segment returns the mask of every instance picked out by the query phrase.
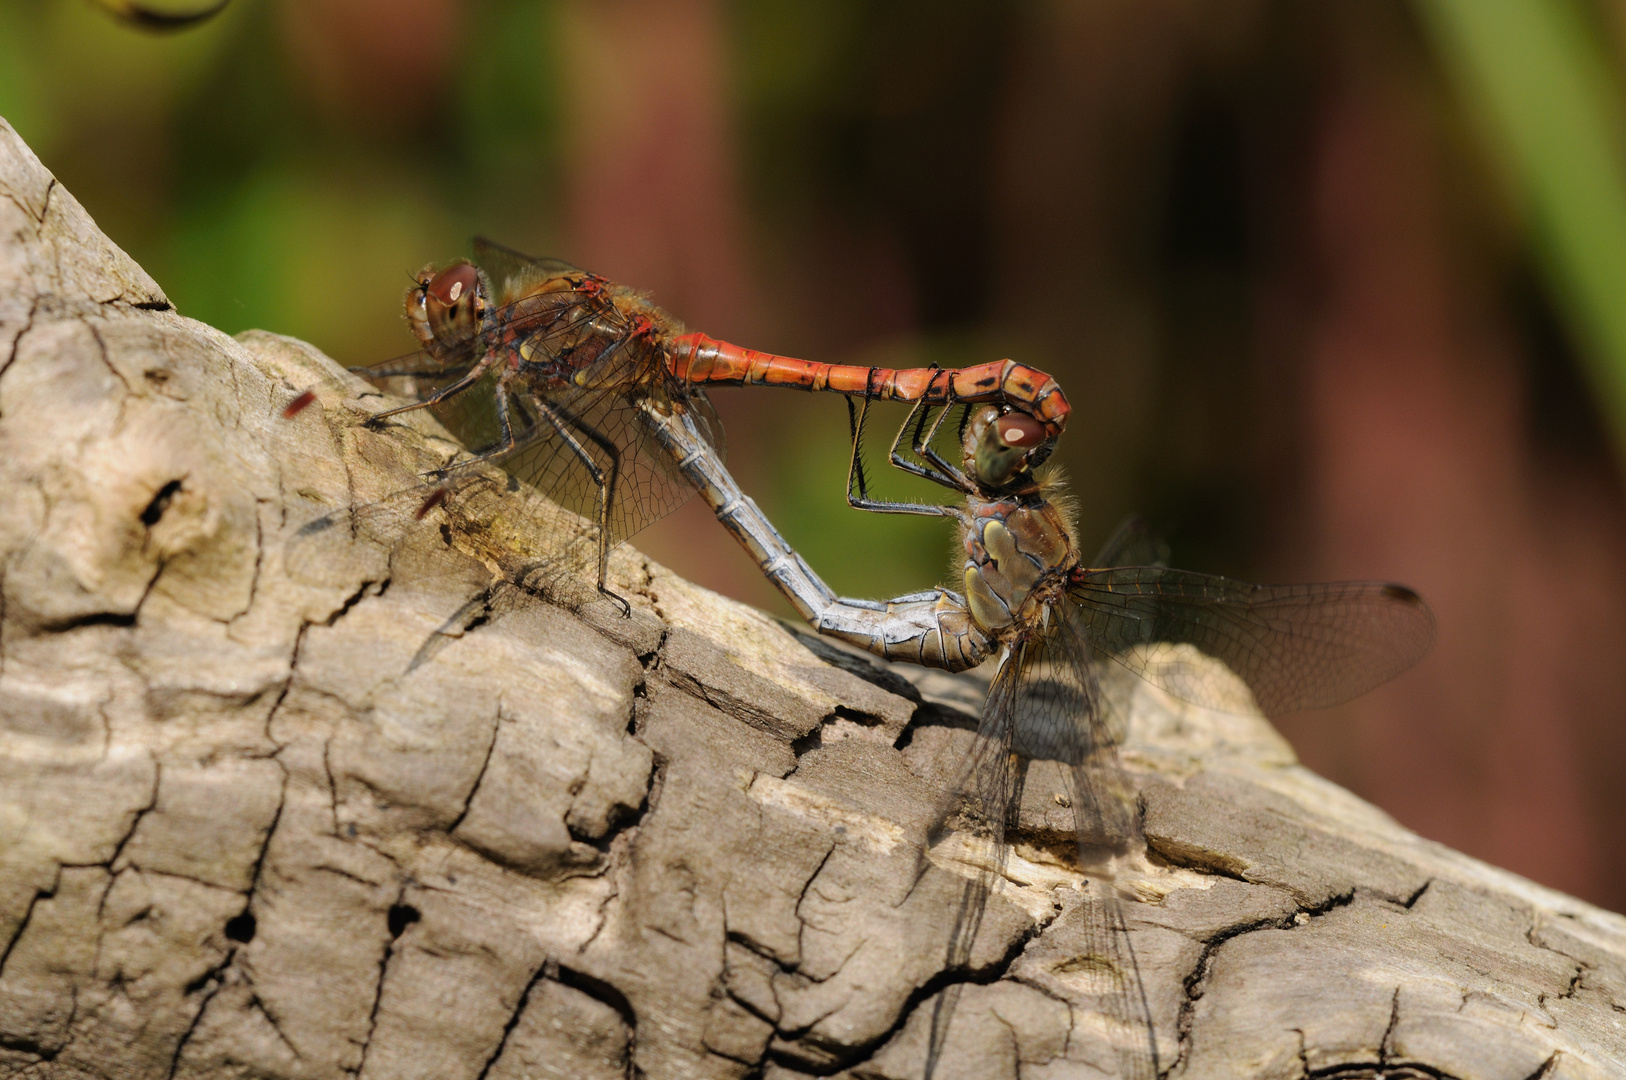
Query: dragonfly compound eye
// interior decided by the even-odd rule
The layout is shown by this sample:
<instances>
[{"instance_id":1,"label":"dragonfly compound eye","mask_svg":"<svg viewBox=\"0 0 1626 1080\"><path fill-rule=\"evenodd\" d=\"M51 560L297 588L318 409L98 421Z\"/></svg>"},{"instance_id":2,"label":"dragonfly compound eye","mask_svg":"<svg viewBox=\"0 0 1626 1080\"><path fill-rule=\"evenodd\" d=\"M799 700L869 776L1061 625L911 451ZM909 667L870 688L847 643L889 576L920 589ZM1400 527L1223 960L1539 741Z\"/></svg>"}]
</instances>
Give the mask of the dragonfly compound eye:
<instances>
[{"instance_id":1,"label":"dragonfly compound eye","mask_svg":"<svg viewBox=\"0 0 1626 1080\"><path fill-rule=\"evenodd\" d=\"M478 272L472 263L458 262L437 274L424 285L424 299L429 325L434 337L443 342L462 342L473 336L482 313L483 299Z\"/></svg>"},{"instance_id":2,"label":"dragonfly compound eye","mask_svg":"<svg viewBox=\"0 0 1626 1080\"><path fill-rule=\"evenodd\" d=\"M442 271L429 281L426 287L428 295L435 300L449 307L457 304L465 294L472 295L478 283L478 276L474 266L467 262L459 262Z\"/></svg>"},{"instance_id":3,"label":"dragonfly compound eye","mask_svg":"<svg viewBox=\"0 0 1626 1080\"><path fill-rule=\"evenodd\" d=\"M1045 440L1046 434L1044 427L1036 419L1022 412L1012 411L1001 415L994 422L1000 440L1008 446L1025 450L1037 446Z\"/></svg>"},{"instance_id":4,"label":"dragonfly compound eye","mask_svg":"<svg viewBox=\"0 0 1626 1080\"><path fill-rule=\"evenodd\" d=\"M1047 458L1051 440L1043 425L1029 414L1014 410L996 414L990 413L975 417L971 423L974 439L969 463L978 483L991 490L1002 489L1015 483L1027 469Z\"/></svg>"}]
</instances>

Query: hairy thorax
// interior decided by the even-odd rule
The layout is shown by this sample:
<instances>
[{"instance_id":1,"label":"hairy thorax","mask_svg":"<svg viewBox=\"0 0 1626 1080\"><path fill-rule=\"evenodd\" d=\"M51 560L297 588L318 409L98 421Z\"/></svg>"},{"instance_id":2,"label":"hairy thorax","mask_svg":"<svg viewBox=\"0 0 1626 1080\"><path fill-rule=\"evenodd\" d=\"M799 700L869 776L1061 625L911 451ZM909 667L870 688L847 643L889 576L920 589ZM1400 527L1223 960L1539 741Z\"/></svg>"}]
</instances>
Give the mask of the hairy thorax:
<instances>
[{"instance_id":1,"label":"hairy thorax","mask_svg":"<svg viewBox=\"0 0 1626 1080\"><path fill-rule=\"evenodd\" d=\"M962 533L967 557L964 569L965 596L972 615L983 628L995 634L1006 628L1027 625L1078 560L1065 516L1054 504L1036 495L989 501L970 499L970 522Z\"/></svg>"}]
</instances>

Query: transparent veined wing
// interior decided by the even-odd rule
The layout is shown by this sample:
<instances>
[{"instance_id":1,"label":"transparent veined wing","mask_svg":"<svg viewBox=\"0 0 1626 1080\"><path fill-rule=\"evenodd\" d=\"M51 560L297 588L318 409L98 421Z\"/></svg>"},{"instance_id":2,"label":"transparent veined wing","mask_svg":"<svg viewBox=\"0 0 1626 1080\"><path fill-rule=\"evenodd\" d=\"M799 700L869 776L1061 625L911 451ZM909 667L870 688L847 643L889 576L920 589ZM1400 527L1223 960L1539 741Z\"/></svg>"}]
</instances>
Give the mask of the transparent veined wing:
<instances>
[{"instance_id":1,"label":"transparent veined wing","mask_svg":"<svg viewBox=\"0 0 1626 1080\"><path fill-rule=\"evenodd\" d=\"M602 519L613 546L677 509L694 494L650 432L640 401L662 396L661 408L688 410L719 457L726 453L721 426L707 396L697 389L667 387L664 380L591 386L572 386L545 393L516 380L508 385L505 402L513 445L505 450L495 373L488 373L475 384L435 405L431 411L471 453L447 466L442 475L449 476L469 467L477 458L499 466L564 507L596 522Z\"/></svg>"},{"instance_id":2,"label":"transparent veined wing","mask_svg":"<svg viewBox=\"0 0 1626 1080\"><path fill-rule=\"evenodd\" d=\"M498 296L515 295L539 281L562 274L585 274L581 269L563 260L526 255L502 244L484 237L476 237L473 242L474 260L486 273Z\"/></svg>"},{"instance_id":3,"label":"transparent veined wing","mask_svg":"<svg viewBox=\"0 0 1626 1080\"><path fill-rule=\"evenodd\" d=\"M567 583L584 576L601 582L606 558L617 545L685 503L695 493L653 434L651 417L682 409L721 457L721 427L704 393L667 383L574 387L548 397L519 387L508 403L514 446L497 454L500 432L494 390L485 379L443 403L458 410L456 427L473 450L425 473L425 481L368 504L329 512L303 525L289 543L289 559L296 572L317 581L336 544L346 544L363 535L389 549L406 540L411 529L440 529L500 571L501 579L445 622L414 659L414 667L468 627L533 594L573 604L579 598Z\"/></svg>"},{"instance_id":4,"label":"transparent veined wing","mask_svg":"<svg viewBox=\"0 0 1626 1080\"><path fill-rule=\"evenodd\" d=\"M1140 844L1134 789L1118 761L1116 740L1106 720L1084 626L1064 611L1010 644L991 683L972 749L956 773L927 841L935 846L953 835L972 850L977 871L964 885L944 960L948 971L965 969L992 890L1005 871L1011 838L1021 831L1022 792L1029 764L1038 759L1062 765L1082 867L1090 876L1091 896L1079 910L1091 954L1085 961L1105 976L1092 1000L1078 1004L1104 1013L1119 1076L1142 1080L1157 1080L1156 1036L1118 892L1104 868L1112 856ZM941 1060L962 984L950 983L934 1004L926 1073L929 1080Z\"/></svg>"},{"instance_id":5,"label":"transparent veined wing","mask_svg":"<svg viewBox=\"0 0 1626 1080\"><path fill-rule=\"evenodd\" d=\"M1145 566L1166 566L1170 556L1169 546L1162 538L1153 532L1145 519L1137 514L1126 519L1106 541L1090 565L1094 567Z\"/></svg>"},{"instance_id":6,"label":"transparent veined wing","mask_svg":"<svg viewBox=\"0 0 1626 1080\"><path fill-rule=\"evenodd\" d=\"M1142 646L1160 642L1187 643L1223 662L1246 683L1266 715L1330 706L1354 698L1406 670L1426 654L1435 634L1434 616L1425 602L1413 590L1385 582L1356 582L1268 586L1158 566L1125 566L1073 572L1067 590L1078 620L1093 648L1181 698L1217 708L1227 708L1221 699L1209 697L1201 682L1185 678L1178 665L1170 670L1147 660Z\"/></svg>"}]
</instances>

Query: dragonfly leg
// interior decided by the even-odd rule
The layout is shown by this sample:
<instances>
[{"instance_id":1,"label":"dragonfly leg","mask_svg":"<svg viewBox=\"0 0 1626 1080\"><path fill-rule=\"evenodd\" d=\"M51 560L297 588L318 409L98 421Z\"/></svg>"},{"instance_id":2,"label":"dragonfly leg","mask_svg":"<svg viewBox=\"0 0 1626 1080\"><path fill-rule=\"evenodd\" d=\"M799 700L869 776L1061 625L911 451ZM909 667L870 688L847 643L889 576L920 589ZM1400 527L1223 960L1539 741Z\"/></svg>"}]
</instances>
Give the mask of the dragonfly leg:
<instances>
[{"instance_id":1,"label":"dragonfly leg","mask_svg":"<svg viewBox=\"0 0 1626 1080\"><path fill-rule=\"evenodd\" d=\"M443 468L424 474L439 479L445 479L450 472L462 470L501 457L514 449L518 441L512 429L508 392L505 385L499 382L494 391L502 437L495 446L470 458L454 462Z\"/></svg>"},{"instance_id":2,"label":"dragonfly leg","mask_svg":"<svg viewBox=\"0 0 1626 1080\"><path fill-rule=\"evenodd\" d=\"M860 410L854 406L852 397L848 396L847 401L853 444L849 467L847 498L849 505L857 509L876 512L916 514L928 516L961 516L961 508L953 506L873 499L869 497L862 455L861 441L871 399L866 397Z\"/></svg>"},{"instance_id":3,"label":"dragonfly leg","mask_svg":"<svg viewBox=\"0 0 1626 1080\"><path fill-rule=\"evenodd\" d=\"M366 424L373 425L392 416L436 405L447 398L473 385L489 368L496 354L492 352L484 357L459 379L420 401L374 414L367 419Z\"/></svg>"},{"instance_id":4,"label":"dragonfly leg","mask_svg":"<svg viewBox=\"0 0 1626 1080\"><path fill-rule=\"evenodd\" d=\"M919 457L937 468L942 474L954 482L950 485L968 493L975 491L975 487L962 470L944 459L932 446L942 424L959 400L951 381L945 393L942 408L931 425L930 431L923 433L925 414L921 415L916 425L915 438L911 449Z\"/></svg>"},{"instance_id":5,"label":"dragonfly leg","mask_svg":"<svg viewBox=\"0 0 1626 1080\"><path fill-rule=\"evenodd\" d=\"M453 376L461 378L474 364L449 367L401 367L397 368L375 367L350 367L346 370L370 380L397 377L436 377L443 378Z\"/></svg>"},{"instance_id":6,"label":"dragonfly leg","mask_svg":"<svg viewBox=\"0 0 1626 1080\"><path fill-rule=\"evenodd\" d=\"M917 443L922 435L926 419L930 414L932 406L926 399L916 402L902 424L889 449L888 461L893 467L946 487L970 494L977 490L958 470L947 472L905 458L900 449L906 433L913 424L917 429Z\"/></svg>"},{"instance_id":7,"label":"dragonfly leg","mask_svg":"<svg viewBox=\"0 0 1626 1080\"><path fill-rule=\"evenodd\" d=\"M538 396L532 395L529 400L539 419L555 430L588 472L598 491L597 523L598 527L596 585L598 592L621 607L623 617L630 617L631 609L628 601L608 588L606 582L608 557L612 547L610 531L610 509L620 474L620 455L618 450L606 440L581 427L557 408ZM599 464L587 448L589 442L608 458L608 468Z\"/></svg>"}]
</instances>

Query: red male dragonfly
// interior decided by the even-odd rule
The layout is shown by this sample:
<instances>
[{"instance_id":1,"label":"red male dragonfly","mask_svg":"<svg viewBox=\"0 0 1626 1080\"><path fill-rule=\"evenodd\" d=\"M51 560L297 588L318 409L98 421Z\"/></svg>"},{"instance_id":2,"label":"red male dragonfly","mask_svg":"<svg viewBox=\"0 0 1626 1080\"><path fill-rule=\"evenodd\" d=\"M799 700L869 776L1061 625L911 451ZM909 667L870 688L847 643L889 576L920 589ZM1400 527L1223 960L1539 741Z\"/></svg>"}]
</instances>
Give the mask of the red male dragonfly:
<instances>
[{"instance_id":1,"label":"red male dragonfly","mask_svg":"<svg viewBox=\"0 0 1626 1080\"><path fill-rule=\"evenodd\" d=\"M655 444L654 428L678 415L691 417L711 453L723 457L723 434L704 391L706 386L762 385L859 395L870 399L933 403L994 401L1014 406L1035 418L1047 436L1060 435L1070 411L1065 397L1049 375L1009 360L960 369L887 369L817 363L750 350L690 331L633 290L555 259L533 259L486 240L475 240L476 262L458 261L443 269L425 268L407 294L407 319L424 348L415 354L356 371L370 380L410 379L417 402L373 415L370 424L422 407L431 409L475 454L453 464L440 479L471 475L479 463L491 461L596 524L596 585L604 594L608 554L618 543L682 505L695 491L678 476L675 460ZM309 402L301 396L283 410L290 416ZM587 552L577 551L573 559L587 565Z\"/></svg>"}]
</instances>

